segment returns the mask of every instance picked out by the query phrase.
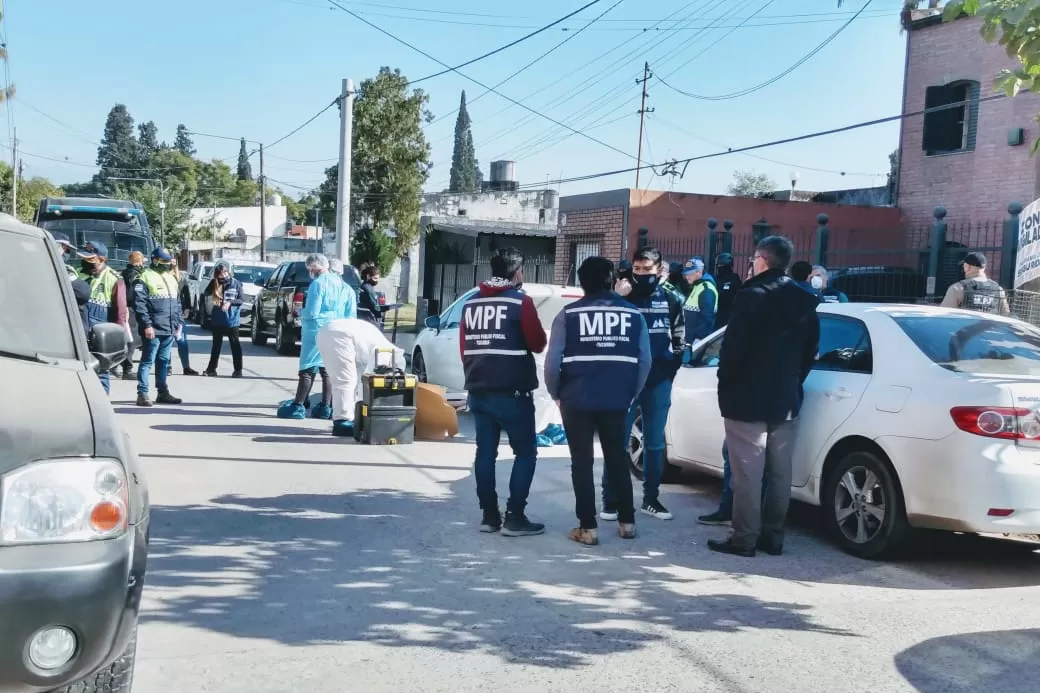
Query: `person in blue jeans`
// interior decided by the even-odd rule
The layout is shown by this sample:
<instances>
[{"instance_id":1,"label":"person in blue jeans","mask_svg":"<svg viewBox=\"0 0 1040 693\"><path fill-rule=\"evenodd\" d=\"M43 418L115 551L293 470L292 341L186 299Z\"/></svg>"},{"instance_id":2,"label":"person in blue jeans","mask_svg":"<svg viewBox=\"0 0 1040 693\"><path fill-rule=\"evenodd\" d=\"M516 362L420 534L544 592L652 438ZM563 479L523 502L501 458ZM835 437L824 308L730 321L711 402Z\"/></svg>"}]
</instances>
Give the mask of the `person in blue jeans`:
<instances>
[{"instance_id":1,"label":"person in blue jeans","mask_svg":"<svg viewBox=\"0 0 1040 693\"><path fill-rule=\"evenodd\" d=\"M630 275L619 279L614 291L632 304L642 313L648 327L652 363L645 385L630 407L624 431L631 431L637 414L642 417L644 475L642 513L661 520L670 520L673 516L659 500L659 489L664 469L665 429L671 402L672 382L682 362L682 354L685 348L685 324L682 306L684 298L661 285L662 264L660 251L651 247L645 247L635 251ZM604 475L602 481L603 507L599 518L608 521L617 521L617 503L608 477Z\"/></svg>"},{"instance_id":2,"label":"person in blue jeans","mask_svg":"<svg viewBox=\"0 0 1040 693\"><path fill-rule=\"evenodd\" d=\"M170 393L167 383L172 348L176 338L183 331L183 319L180 304L178 283L171 272L173 257L165 248L157 247L152 254L150 267L139 274L133 288L134 309L142 339L142 354L138 371L138 389L137 406L150 407L154 405L149 398L149 377L154 364L156 385L158 392L156 402L162 404L179 404L183 401Z\"/></svg>"},{"instance_id":3,"label":"person in blue jeans","mask_svg":"<svg viewBox=\"0 0 1040 693\"><path fill-rule=\"evenodd\" d=\"M480 285L478 294L466 302L458 330L469 406L475 422L476 446L474 473L482 516L480 531L487 533L499 532L510 537L536 535L544 533L544 524L530 521L524 512L535 471L537 455L533 392L539 385L533 353L541 353L546 347L547 337L532 299L520 289L523 282L523 255L514 248L502 248L490 259L492 278ZM503 521L497 495L495 468L502 431L507 434L515 457L510 480L510 492Z\"/></svg>"}]
</instances>

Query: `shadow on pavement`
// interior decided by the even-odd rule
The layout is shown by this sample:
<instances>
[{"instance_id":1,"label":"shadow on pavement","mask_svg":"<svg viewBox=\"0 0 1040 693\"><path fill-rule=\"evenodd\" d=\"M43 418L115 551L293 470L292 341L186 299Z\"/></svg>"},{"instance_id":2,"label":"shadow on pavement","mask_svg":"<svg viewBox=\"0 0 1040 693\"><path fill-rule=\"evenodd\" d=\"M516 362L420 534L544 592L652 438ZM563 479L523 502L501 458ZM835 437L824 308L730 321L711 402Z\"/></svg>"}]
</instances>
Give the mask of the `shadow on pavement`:
<instances>
[{"instance_id":1,"label":"shadow on pavement","mask_svg":"<svg viewBox=\"0 0 1040 693\"><path fill-rule=\"evenodd\" d=\"M470 472L471 466L424 465L410 462L392 463L382 460L370 462L338 460L301 460L278 458L244 458L240 457L232 458L212 456L183 455L169 454L146 454L139 455L143 458L178 460L187 460L213 462L225 462L231 459L237 462L249 462L265 464L280 464L328 466L363 467L375 468L444 470ZM308 444L316 441L309 438Z\"/></svg>"},{"instance_id":2,"label":"shadow on pavement","mask_svg":"<svg viewBox=\"0 0 1040 693\"><path fill-rule=\"evenodd\" d=\"M208 410L185 409L180 405L163 405L159 404L154 407L148 408L134 406L130 407L117 407L113 410L118 414L129 414L133 415L161 413L169 415L185 416L223 417L246 418L266 418L270 415L253 412Z\"/></svg>"},{"instance_id":3,"label":"shadow on pavement","mask_svg":"<svg viewBox=\"0 0 1040 693\"><path fill-rule=\"evenodd\" d=\"M668 559L647 557L638 545L612 541L611 549L639 551L639 555L605 555L568 545L564 551L552 537L514 539L477 533L471 522L444 522L445 510L459 504L455 499L390 490L367 490L338 495L287 495L265 498L222 496L206 506L154 507L149 583L161 595L144 611L147 620L189 625L244 637L265 639L296 646L357 640L392 647L421 646L449 653L490 652L509 662L557 669L586 666L590 656L638 650L675 632L808 631L846 637L856 635L812 620L809 605L763 600L747 594L684 594L685 580L667 574ZM458 532L464 533L470 550L447 549Z\"/></svg>"},{"instance_id":4,"label":"shadow on pavement","mask_svg":"<svg viewBox=\"0 0 1040 693\"><path fill-rule=\"evenodd\" d=\"M1040 629L986 632L949 636L931 639L903 651L895 657L895 666L902 676L921 693L975 693L985 691L1004 693L1032 693L1038 689L1040 678Z\"/></svg>"}]
</instances>

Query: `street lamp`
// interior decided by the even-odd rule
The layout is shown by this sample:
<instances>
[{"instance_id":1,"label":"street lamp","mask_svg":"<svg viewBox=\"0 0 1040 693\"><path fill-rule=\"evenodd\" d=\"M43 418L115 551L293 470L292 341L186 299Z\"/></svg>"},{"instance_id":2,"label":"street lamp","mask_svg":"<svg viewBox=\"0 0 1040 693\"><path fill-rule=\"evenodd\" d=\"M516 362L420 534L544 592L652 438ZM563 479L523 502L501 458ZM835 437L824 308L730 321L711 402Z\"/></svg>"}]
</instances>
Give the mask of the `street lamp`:
<instances>
[{"instance_id":1,"label":"street lamp","mask_svg":"<svg viewBox=\"0 0 1040 693\"><path fill-rule=\"evenodd\" d=\"M165 247L165 211L166 207L165 184L162 179L129 177L109 177L108 180L130 181L151 182L159 184L161 196L160 203L160 245Z\"/></svg>"}]
</instances>

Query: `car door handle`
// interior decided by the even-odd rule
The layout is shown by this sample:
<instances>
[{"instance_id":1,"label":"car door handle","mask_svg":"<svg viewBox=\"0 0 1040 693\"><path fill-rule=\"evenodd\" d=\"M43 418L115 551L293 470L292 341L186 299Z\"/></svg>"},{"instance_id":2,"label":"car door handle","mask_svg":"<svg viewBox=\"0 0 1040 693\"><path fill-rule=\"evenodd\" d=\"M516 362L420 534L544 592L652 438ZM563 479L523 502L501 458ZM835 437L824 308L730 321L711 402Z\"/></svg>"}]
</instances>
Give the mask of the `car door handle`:
<instances>
[{"instance_id":1,"label":"car door handle","mask_svg":"<svg viewBox=\"0 0 1040 693\"><path fill-rule=\"evenodd\" d=\"M832 399L842 400L850 398L853 394L845 388L839 388L836 390L828 391L824 392L825 396Z\"/></svg>"}]
</instances>

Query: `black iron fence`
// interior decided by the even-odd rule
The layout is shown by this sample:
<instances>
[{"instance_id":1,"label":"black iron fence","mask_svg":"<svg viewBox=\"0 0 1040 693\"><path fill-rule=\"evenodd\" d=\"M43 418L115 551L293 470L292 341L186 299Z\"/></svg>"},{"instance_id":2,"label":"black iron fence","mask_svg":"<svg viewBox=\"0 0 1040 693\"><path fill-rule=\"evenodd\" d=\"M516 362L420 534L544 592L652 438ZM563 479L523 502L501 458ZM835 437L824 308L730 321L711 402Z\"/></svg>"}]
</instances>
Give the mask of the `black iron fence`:
<instances>
[{"instance_id":1,"label":"black iron fence","mask_svg":"<svg viewBox=\"0 0 1040 693\"><path fill-rule=\"evenodd\" d=\"M464 293L478 284L491 278L489 258L479 257L475 263L439 263L428 265L428 271L432 274L428 278L428 285L433 290L425 294L429 301L427 315L437 315ZM554 283L555 259L552 255L525 258L524 273L525 283Z\"/></svg>"},{"instance_id":2,"label":"black iron fence","mask_svg":"<svg viewBox=\"0 0 1040 693\"><path fill-rule=\"evenodd\" d=\"M793 262L801 260L827 268L831 287L841 290L853 301L910 302L940 300L950 285L962 278L961 265L969 252L980 252L987 257L987 273L1007 290L1013 289L1015 258L1018 248L1020 203L1011 203L1006 219L985 221L948 221L945 208L936 207L931 224L891 229L853 229L831 230L827 214L818 215L815 228L784 231L794 246ZM709 219L705 233L698 236L654 239L646 228L639 231L639 246L651 245L659 249L667 262L679 262L699 255L710 268L721 253L731 253L734 258L734 269L742 275L747 269L758 241L772 232L772 226L763 220L753 225L750 233L734 232L732 222ZM1033 306L1032 299L1021 299Z\"/></svg>"}]
</instances>

